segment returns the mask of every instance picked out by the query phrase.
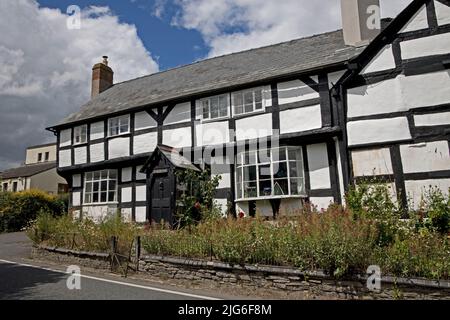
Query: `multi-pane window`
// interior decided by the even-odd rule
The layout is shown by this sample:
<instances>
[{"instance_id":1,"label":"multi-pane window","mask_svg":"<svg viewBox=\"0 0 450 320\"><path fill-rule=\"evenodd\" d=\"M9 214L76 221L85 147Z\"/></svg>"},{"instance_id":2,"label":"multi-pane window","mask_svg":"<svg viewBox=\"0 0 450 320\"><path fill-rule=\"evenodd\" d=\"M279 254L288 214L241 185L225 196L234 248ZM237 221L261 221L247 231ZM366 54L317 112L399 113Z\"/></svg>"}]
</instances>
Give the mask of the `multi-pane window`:
<instances>
[{"instance_id":1,"label":"multi-pane window","mask_svg":"<svg viewBox=\"0 0 450 320\"><path fill-rule=\"evenodd\" d=\"M124 115L126 116L122 116L114 118L109 119L109 127L108 125L109 131L109 135L110 137L119 135L129 133L130 129L130 120L129 115Z\"/></svg>"},{"instance_id":2,"label":"multi-pane window","mask_svg":"<svg viewBox=\"0 0 450 320\"><path fill-rule=\"evenodd\" d=\"M233 105L234 115L239 115L258 111L262 111L264 106L263 97L263 92L262 88L257 88L255 89L247 90L233 93L232 98L233 96Z\"/></svg>"},{"instance_id":3,"label":"multi-pane window","mask_svg":"<svg viewBox=\"0 0 450 320\"><path fill-rule=\"evenodd\" d=\"M219 96L212 97L201 100L201 104L203 117L204 120L213 119L223 118L229 116L229 102L228 95L221 95Z\"/></svg>"},{"instance_id":4,"label":"multi-pane window","mask_svg":"<svg viewBox=\"0 0 450 320\"><path fill-rule=\"evenodd\" d=\"M239 154L237 160L236 172L237 198L242 199L265 198L273 198L289 196L300 196L305 194L303 161L301 148L295 147L281 147L272 149L246 152Z\"/></svg>"},{"instance_id":5,"label":"multi-pane window","mask_svg":"<svg viewBox=\"0 0 450 320\"><path fill-rule=\"evenodd\" d=\"M82 144L87 142L87 125L83 125L74 128L74 144Z\"/></svg>"},{"instance_id":6,"label":"multi-pane window","mask_svg":"<svg viewBox=\"0 0 450 320\"><path fill-rule=\"evenodd\" d=\"M109 203L117 201L117 170L104 170L100 171L90 172L85 174L84 193L84 203L88 204Z\"/></svg>"}]
</instances>

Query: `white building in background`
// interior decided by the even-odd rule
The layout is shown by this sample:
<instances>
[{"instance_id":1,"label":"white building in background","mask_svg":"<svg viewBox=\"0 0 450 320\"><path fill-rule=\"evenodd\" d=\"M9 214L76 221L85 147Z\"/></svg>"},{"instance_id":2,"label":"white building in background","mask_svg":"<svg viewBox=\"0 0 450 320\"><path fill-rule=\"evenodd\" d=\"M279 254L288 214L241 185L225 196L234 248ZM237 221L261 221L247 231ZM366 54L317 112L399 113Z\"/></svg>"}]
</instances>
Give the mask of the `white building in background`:
<instances>
[{"instance_id":1,"label":"white building in background","mask_svg":"<svg viewBox=\"0 0 450 320\"><path fill-rule=\"evenodd\" d=\"M56 154L56 143L43 145L27 147L25 164L20 167L7 170L4 172L0 173L1 189L3 191L16 192L33 189L38 189L46 192L50 194L59 194L68 192L68 186L65 179L58 175L57 171Z\"/></svg>"},{"instance_id":2,"label":"white building in background","mask_svg":"<svg viewBox=\"0 0 450 320\"><path fill-rule=\"evenodd\" d=\"M113 72L106 59L93 67L92 86L92 99L77 112L49 129L57 135L58 172L70 183L72 209L80 215L99 218L120 208L123 215L138 222L172 220L177 189L174 171L194 166L199 169L210 168L213 175L223 176L215 198L223 209L253 215L257 212L267 216L275 215L282 210L294 211L307 201L324 208L332 202L341 203L345 192L352 183L369 177L390 184L405 204L409 196L417 203L425 187L434 184L446 192L450 186L449 138L450 134L450 0L415 0L394 19L379 23L379 0L343 0L343 29L274 45L210 59L122 83L113 84Z\"/></svg>"}]
</instances>

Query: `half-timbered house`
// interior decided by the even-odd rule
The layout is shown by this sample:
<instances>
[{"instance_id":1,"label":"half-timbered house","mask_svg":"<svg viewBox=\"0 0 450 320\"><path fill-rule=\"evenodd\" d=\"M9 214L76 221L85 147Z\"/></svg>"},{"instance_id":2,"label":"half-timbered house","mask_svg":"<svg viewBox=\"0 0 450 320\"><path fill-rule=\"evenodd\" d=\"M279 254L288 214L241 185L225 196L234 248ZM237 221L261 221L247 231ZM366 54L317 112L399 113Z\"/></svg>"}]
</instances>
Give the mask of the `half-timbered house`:
<instances>
[{"instance_id":1,"label":"half-timbered house","mask_svg":"<svg viewBox=\"0 0 450 320\"><path fill-rule=\"evenodd\" d=\"M99 218L118 210L129 219L139 222L163 219L170 220L170 214L174 209L177 187L171 168L177 161L190 168L211 169L211 173L222 177L216 198L224 213L229 207L233 211L271 216L282 210L295 212L305 201L324 208L332 202L341 203L345 191L353 181L371 176L391 184L405 203L409 192L416 200L425 185L438 185L445 192L450 186L449 127L450 83L449 69L450 47L450 9L448 0L415 0L395 19L379 23L379 0L342 0L343 29L279 44L214 58L113 85L113 72L106 59L93 67L92 99L77 112L50 128L58 137L58 171L70 182L72 208L77 215ZM155 166L155 154L164 155ZM169 168L160 168L165 162Z\"/></svg>"}]
</instances>

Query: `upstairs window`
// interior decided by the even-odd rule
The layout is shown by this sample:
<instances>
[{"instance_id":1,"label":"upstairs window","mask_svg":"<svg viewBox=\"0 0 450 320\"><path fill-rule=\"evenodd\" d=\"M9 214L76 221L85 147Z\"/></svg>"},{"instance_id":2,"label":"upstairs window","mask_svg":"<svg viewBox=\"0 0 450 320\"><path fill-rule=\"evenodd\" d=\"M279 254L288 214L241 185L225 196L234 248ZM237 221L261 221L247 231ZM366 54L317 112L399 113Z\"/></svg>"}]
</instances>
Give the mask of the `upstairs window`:
<instances>
[{"instance_id":1,"label":"upstairs window","mask_svg":"<svg viewBox=\"0 0 450 320\"><path fill-rule=\"evenodd\" d=\"M208 98L201 100L201 104L203 117L204 120L209 120L228 117L229 115L229 102L228 95L221 95L217 96Z\"/></svg>"},{"instance_id":2,"label":"upstairs window","mask_svg":"<svg viewBox=\"0 0 450 320\"><path fill-rule=\"evenodd\" d=\"M3 183L3 192L7 192L8 190L8 183Z\"/></svg>"},{"instance_id":3,"label":"upstairs window","mask_svg":"<svg viewBox=\"0 0 450 320\"><path fill-rule=\"evenodd\" d=\"M109 119L109 135L110 137L117 136L122 134L126 134L130 132L130 119L129 115L124 115L126 116L122 116Z\"/></svg>"},{"instance_id":4,"label":"upstairs window","mask_svg":"<svg viewBox=\"0 0 450 320\"><path fill-rule=\"evenodd\" d=\"M233 93L232 98L233 96L233 105L234 115L239 115L256 112L258 111L262 111L264 106L263 96L263 92L262 88L257 88L255 89L247 90Z\"/></svg>"},{"instance_id":5,"label":"upstairs window","mask_svg":"<svg viewBox=\"0 0 450 320\"><path fill-rule=\"evenodd\" d=\"M48 162L50 157L50 156L49 152L46 152L45 155L45 162Z\"/></svg>"},{"instance_id":6,"label":"upstairs window","mask_svg":"<svg viewBox=\"0 0 450 320\"><path fill-rule=\"evenodd\" d=\"M87 125L83 125L74 128L74 144L82 144L87 142Z\"/></svg>"},{"instance_id":7,"label":"upstairs window","mask_svg":"<svg viewBox=\"0 0 450 320\"><path fill-rule=\"evenodd\" d=\"M278 198L305 195L304 171L302 153L301 149L297 147L282 147L272 149L246 152L239 154L237 158L236 174L237 198L242 200L246 199L273 198Z\"/></svg>"},{"instance_id":8,"label":"upstairs window","mask_svg":"<svg viewBox=\"0 0 450 320\"><path fill-rule=\"evenodd\" d=\"M101 171L90 172L85 174L84 193L84 204L105 204L115 202L117 201L117 170L105 170Z\"/></svg>"},{"instance_id":9,"label":"upstairs window","mask_svg":"<svg viewBox=\"0 0 450 320\"><path fill-rule=\"evenodd\" d=\"M38 153L38 162L42 162L42 155L43 157L42 153Z\"/></svg>"}]
</instances>

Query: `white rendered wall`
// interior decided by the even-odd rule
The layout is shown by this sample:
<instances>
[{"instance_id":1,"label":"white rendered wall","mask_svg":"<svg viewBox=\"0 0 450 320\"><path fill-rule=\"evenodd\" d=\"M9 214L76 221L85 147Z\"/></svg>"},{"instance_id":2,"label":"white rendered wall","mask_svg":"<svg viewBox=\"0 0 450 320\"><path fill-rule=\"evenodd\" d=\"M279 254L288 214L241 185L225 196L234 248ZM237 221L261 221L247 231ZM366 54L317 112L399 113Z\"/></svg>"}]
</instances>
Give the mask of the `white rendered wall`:
<instances>
[{"instance_id":1,"label":"white rendered wall","mask_svg":"<svg viewBox=\"0 0 450 320\"><path fill-rule=\"evenodd\" d=\"M300 132L309 130L318 129L322 127L321 111L320 105L315 105L313 106L293 109L282 111L280 113L280 134Z\"/></svg>"},{"instance_id":2,"label":"white rendered wall","mask_svg":"<svg viewBox=\"0 0 450 320\"><path fill-rule=\"evenodd\" d=\"M135 114L135 131L143 130L144 129L153 128L157 127L157 122L146 112L140 112Z\"/></svg>"},{"instance_id":3,"label":"white rendered wall","mask_svg":"<svg viewBox=\"0 0 450 320\"><path fill-rule=\"evenodd\" d=\"M130 138L126 137L127 138L116 138L109 140L109 159L111 159L123 157L127 157L129 156L130 148L129 143L130 145Z\"/></svg>"},{"instance_id":4,"label":"white rendered wall","mask_svg":"<svg viewBox=\"0 0 450 320\"><path fill-rule=\"evenodd\" d=\"M450 71L448 70L406 77L400 76L399 78L402 84L403 99L408 108L414 108L439 105L449 103L450 99Z\"/></svg>"},{"instance_id":5,"label":"white rendered wall","mask_svg":"<svg viewBox=\"0 0 450 320\"><path fill-rule=\"evenodd\" d=\"M435 187L440 189L444 194L448 195L448 191L450 187L450 179L435 179L431 180L425 180L409 181L405 181L405 185L407 194L409 201L415 209L419 208L422 197L426 195L430 188L431 187Z\"/></svg>"},{"instance_id":6,"label":"white rendered wall","mask_svg":"<svg viewBox=\"0 0 450 320\"><path fill-rule=\"evenodd\" d=\"M142 223L146 222L146 207L136 207L135 214L136 222L138 223Z\"/></svg>"},{"instance_id":7,"label":"white rendered wall","mask_svg":"<svg viewBox=\"0 0 450 320\"><path fill-rule=\"evenodd\" d=\"M72 133L72 129L65 129L60 132L60 147L70 146L72 143L72 139L71 135Z\"/></svg>"},{"instance_id":8,"label":"white rendered wall","mask_svg":"<svg viewBox=\"0 0 450 320\"><path fill-rule=\"evenodd\" d=\"M236 121L236 139L239 141L250 139L254 139L258 138L267 137L272 135L272 114L263 114L260 115L244 118Z\"/></svg>"},{"instance_id":9,"label":"white rendered wall","mask_svg":"<svg viewBox=\"0 0 450 320\"><path fill-rule=\"evenodd\" d=\"M81 192L72 192L72 206L76 207L81 205Z\"/></svg>"},{"instance_id":10,"label":"white rendered wall","mask_svg":"<svg viewBox=\"0 0 450 320\"><path fill-rule=\"evenodd\" d=\"M450 154L448 141L435 141L437 142L432 142L409 145L402 145L400 148L403 167L403 172L408 173L428 172L450 170Z\"/></svg>"},{"instance_id":11,"label":"white rendered wall","mask_svg":"<svg viewBox=\"0 0 450 320\"><path fill-rule=\"evenodd\" d=\"M128 182L132 181L132 168L130 167L126 167L128 168L122 168L122 177L121 182Z\"/></svg>"},{"instance_id":12,"label":"white rendered wall","mask_svg":"<svg viewBox=\"0 0 450 320\"><path fill-rule=\"evenodd\" d=\"M176 148L189 147L192 145L191 137L192 135L191 131L191 127L183 127L185 128L172 129L170 130L164 129L163 134L163 144Z\"/></svg>"},{"instance_id":13,"label":"white rendered wall","mask_svg":"<svg viewBox=\"0 0 450 320\"><path fill-rule=\"evenodd\" d=\"M101 162L105 160L105 156L104 143L97 143L99 144L94 144L90 146L90 162L92 163Z\"/></svg>"},{"instance_id":14,"label":"white rendered wall","mask_svg":"<svg viewBox=\"0 0 450 320\"><path fill-rule=\"evenodd\" d=\"M86 164L87 162L87 147L80 147L74 149L75 157L75 165Z\"/></svg>"},{"instance_id":15,"label":"white rendered wall","mask_svg":"<svg viewBox=\"0 0 450 320\"><path fill-rule=\"evenodd\" d=\"M147 199L147 194L146 196L147 189L146 185L142 185L140 186L136 186L136 201L141 202L146 201Z\"/></svg>"},{"instance_id":16,"label":"white rendered wall","mask_svg":"<svg viewBox=\"0 0 450 320\"><path fill-rule=\"evenodd\" d=\"M450 112L447 112L443 113L439 113L420 115L415 115L414 118L415 125L419 127L422 126L431 126L446 125L450 125Z\"/></svg>"},{"instance_id":17,"label":"white rendered wall","mask_svg":"<svg viewBox=\"0 0 450 320\"><path fill-rule=\"evenodd\" d=\"M211 122L198 124L195 126L196 136L196 146L202 146L223 144L230 142L230 137L229 130L228 121L221 121L219 122Z\"/></svg>"},{"instance_id":18,"label":"white rendered wall","mask_svg":"<svg viewBox=\"0 0 450 320\"><path fill-rule=\"evenodd\" d=\"M72 165L71 160L71 156L72 150L63 150L59 151L59 167L67 167Z\"/></svg>"},{"instance_id":19,"label":"white rendered wall","mask_svg":"<svg viewBox=\"0 0 450 320\"><path fill-rule=\"evenodd\" d=\"M324 210L328 209L329 206L334 203L334 198L332 197L311 197L310 200L311 204L315 206L319 210Z\"/></svg>"},{"instance_id":20,"label":"white rendered wall","mask_svg":"<svg viewBox=\"0 0 450 320\"><path fill-rule=\"evenodd\" d=\"M121 203L127 203L132 202L132 188L130 187L126 187L121 189Z\"/></svg>"},{"instance_id":21,"label":"white rendered wall","mask_svg":"<svg viewBox=\"0 0 450 320\"><path fill-rule=\"evenodd\" d=\"M90 140L95 140L104 138L104 122L95 122L97 123L92 123L90 126Z\"/></svg>"},{"instance_id":22,"label":"white rendered wall","mask_svg":"<svg viewBox=\"0 0 450 320\"><path fill-rule=\"evenodd\" d=\"M401 31L402 33L407 32L415 31L419 30L426 29L428 28L427 11L425 4L415 15L405 26Z\"/></svg>"},{"instance_id":23,"label":"white rendered wall","mask_svg":"<svg viewBox=\"0 0 450 320\"><path fill-rule=\"evenodd\" d=\"M310 180L311 190L326 189L331 188L330 174L328 157L327 144L321 143L307 146L307 153L309 169Z\"/></svg>"},{"instance_id":24,"label":"white rendered wall","mask_svg":"<svg viewBox=\"0 0 450 320\"><path fill-rule=\"evenodd\" d=\"M447 6L443 4L438 1L434 1L435 5L437 19L438 21L438 25L441 26L445 25L450 24L450 7Z\"/></svg>"},{"instance_id":25,"label":"white rendered wall","mask_svg":"<svg viewBox=\"0 0 450 320\"><path fill-rule=\"evenodd\" d=\"M450 33L445 33L437 35L415 39L401 42L401 51L403 59L410 59L428 56L446 54L450 53Z\"/></svg>"},{"instance_id":26,"label":"white rendered wall","mask_svg":"<svg viewBox=\"0 0 450 320\"><path fill-rule=\"evenodd\" d=\"M169 114L165 120L164 121L164 125L174 124L179 123L187 122L191 120L191 105L190 101L185 103L177 104Z\"/></svg>"},{"instance_id":27,"label":"white rendered wall","mask_svg":"<svg viewBox=\"0 0 450 320\"><path fill-rule=\"evenodd\" d=\"M362 72L363 74L376 72L393 69L396 67L395 61L392 49L392 45L389 45L384 47L372 61L364 68Z\"/></svg>"},{"instance_id":28,"label":"white rendered wall","mask_svg":"<svg viewBox=\"0 0 450 320\"><path fill-rule=\"evenodd\" d=\"M277 84L278 90L278 96L280 105L302 101L303 101L320 97L319 93L311 88L300 80L293 80L295 81L283 82Z\"/></svg>"},{"instance_id":29,"label":"white rendered wall","mask_svg":"<svg viewBox=\"0 0 450 320\"><path fill-rule=\"evenodd\" d=\"M389 148L382 148L378 149L375 149L359 151L353 151L352 156L353 172L355 177L379 175L393 174L393 170L390 152Z\"/></svg>"},{"instance_id":30,"label":"white rendered wall","mask_svg":"<svg viewBox=\"0 0 450 320\"><path fill-rule=\"evenodd\" d=\"M72 187L82 187L81 182L81 174L76 174L72 176Z\"/></svg>"},{"instance_id":31,"label":"white rendered wall","mask_svg":"<svg viewBox=\"0 0 450 320\"><path fill-rule=\"evenodd\" d=\"M133 150L134 154L139 154L153 152L157 145L158 136L158 132L152 132L144 134L135 136L134 135L134 139Z\"/></svg>"}]
</instances>

